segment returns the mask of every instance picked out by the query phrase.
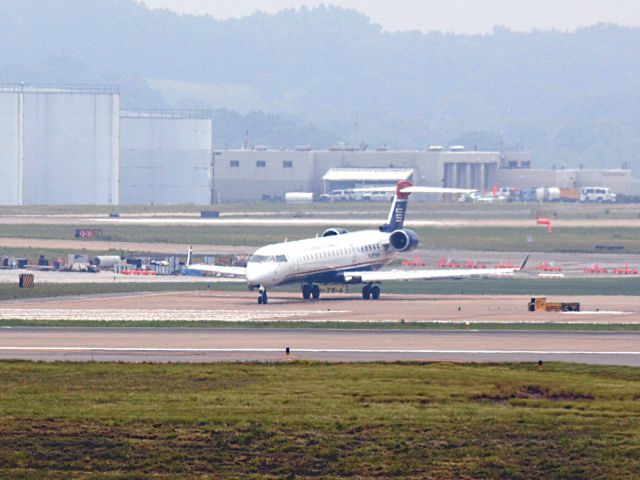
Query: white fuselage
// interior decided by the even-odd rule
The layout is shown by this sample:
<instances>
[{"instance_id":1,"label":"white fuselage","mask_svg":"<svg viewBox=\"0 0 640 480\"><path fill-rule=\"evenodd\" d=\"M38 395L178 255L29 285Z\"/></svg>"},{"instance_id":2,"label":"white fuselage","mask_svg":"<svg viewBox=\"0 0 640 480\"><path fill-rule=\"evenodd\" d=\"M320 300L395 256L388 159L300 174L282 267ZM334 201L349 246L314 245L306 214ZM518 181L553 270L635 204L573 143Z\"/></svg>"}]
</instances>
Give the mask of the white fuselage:
<instances>
[{"instance_id":1,"label":"white fuselage","mask_svg":"<svg viewBox=\"0 0 640 480\"><path fill-rule=\"evenodd\" d=\"M288 283L302 283L306 282L331 283L332 276L351 270L376 270L391 262L398 252L389 245L389 233L376 230L363 231L268 245L255 251L247 263L247 281L250 286L271 287Z\"/></svg>"}]
</instances>

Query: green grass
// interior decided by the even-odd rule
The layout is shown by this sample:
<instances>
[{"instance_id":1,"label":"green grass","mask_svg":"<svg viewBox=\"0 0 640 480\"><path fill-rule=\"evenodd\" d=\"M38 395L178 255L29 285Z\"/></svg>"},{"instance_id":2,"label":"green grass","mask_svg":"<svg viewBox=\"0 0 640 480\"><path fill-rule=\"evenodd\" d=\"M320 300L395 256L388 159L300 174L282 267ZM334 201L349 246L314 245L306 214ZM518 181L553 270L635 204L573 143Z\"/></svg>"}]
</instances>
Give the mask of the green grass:
<instances>
[{"instance_id":1,"label":"green grass","mask_svg":"<svg viewBox=\"0 0 640 480\"><path fill-rule=\"evenodd\" d=\"M35 478L378 478L633 479L640 469L640 369L551 363L540 369L531 364L499 365L403 364L328 364L310 363L181 365L47 364L0 362L0 478Z\"/></svg>"},{"instance_id":2,"label":"green grass","mask_svg":"<svg viewBox=\"0 0 640 480\"><path fill-rule=\"evenodd\" d=\"M372 217L385 218L390 205L383 203L352 202L344 203L317 203L309 205L288 205L281 202L241 202L213 205L137 206L133 205L111 206L44 206L0 207L0 215L19 215L84 214L107 215L113 212L124 214L157 213L179 214L184 213L198 213L203 210L217 210L224 214L267 213L280 216L287 215L312 215L319 216L327 213L341 215L351 211L363 217ZM635 204L626 205L622 204L606 205L588 204L540 203L501 203L487 204L431 203L411 202L409 214L412 218L431 219L470 218L505 218L520 219L528 217L544 216L553 218L572 219L600 219L604 218L625 219L636 219L640 213L640 205Z\"/></svg>"},{"instance_id":3,"label":"green grass","mask_svg":"<svg viewBox=\"0 0 640 480\"><path fill-rule=\"evenodd\" d=\"M69 254L83 254L88 255L92 258L101 255L120 255L124 252L120 250L98 250L76 249L53 249L15 248L9 248L0 246L0 257L8 256L12 258L24 258L28 260L30 265L37 265L39 259L42 254L48 260L50 265L59 258L63 261L67 261Z\"/></svg>"},{"instance_id":4,"label":"green grass","mask_svg":"<svg viewBox=\"0 0 640 480\"><path fill-rule=\"evenodd\" d=\"M560 279L518 279L514 278L496 279L472 279L404 282L386 282L382 284L383 294L480 295L520 295L527 296L562 295L614 295L633 296L640 295L640 286L637 278L625 277L624 278ZM155 283L151 280L146 283L95 283L49 284L36 282L33 289L18 289L16 274L16 284L0 284L0 300L21 300L35 298L105 294L148 292L195 291L246 291L246 285L241 282L217 282L213 283L195 282L183 283L179 282ZM276 295L280 292L299 292L299 286L291 285L270 290ZM355 296L359 295L360 285L347 286L349 291ZM326 294L325 298L331 298L331 294Z\"/></svg>"},{"instance_id":5,"label":"green grass","mask_svg":"<svg viewBox=\"0 0 640 480\"><path fill-rule=\"evenodd\" d=\"M570 228L558 228L554 230L552 238L548 238L545 230L538 227L523 228L511 227L427 227L414 229L421 239L421 246L427 248L498 251L583 252L597 252L596 245L614 245L624 247L623 253L640 253L640 226L609 228L598 227ZM237 245L240 252L247 252L241 247L254 246L313 237L325 229L337 225L313 226L292 226L270 229L259 226L198 226L92 225L79 223L77 227L90 228L100 228L104 234L102 240L133 242L196 244ZM20 238L73 239L75 230L74 226L54 225L2 225L2 236Z\"/></svg>"},{"instance_id":6,"label":"green grass","mask_svg":"<svg viewBox=\"0 0 640 480\"><path fill-rule=\"evenodd\" d=\"M509 331L604 332L640 332L640 324L633 324L553 323L473 323L467 324L460 322L352 322L331 322L284 321L264 322L242 321L238 322L228 321L112 321L86 320L0 320L0 327L57 328L132 328L136 329L145 328L158 328L169 329L184 328L205 329L209 328L224 329L260 329L271 330L294 329L315 330L319 329L342 330L433 330L446 331L450 330Z\"/></svg>"},{"instance_id":7,"label":"green grass","mask_svg":"<svg viewBox=\"0 0 640 480\"><path fill-rule=\"evenodd\" d=\"M224 291L232 290L237 291L246 291L246 285L242 283L228 282L218 282L214 283L194 282L183 283L179 282L171 283L155 283L151 280L147 283L92 283L58 284L36 283L32 289L18 289L16 274L16 284L0 284L0 300L24 300L47 297L80 296L103 294L156 292L203 291L209 290Z\"/></svg>"}]
</instances>

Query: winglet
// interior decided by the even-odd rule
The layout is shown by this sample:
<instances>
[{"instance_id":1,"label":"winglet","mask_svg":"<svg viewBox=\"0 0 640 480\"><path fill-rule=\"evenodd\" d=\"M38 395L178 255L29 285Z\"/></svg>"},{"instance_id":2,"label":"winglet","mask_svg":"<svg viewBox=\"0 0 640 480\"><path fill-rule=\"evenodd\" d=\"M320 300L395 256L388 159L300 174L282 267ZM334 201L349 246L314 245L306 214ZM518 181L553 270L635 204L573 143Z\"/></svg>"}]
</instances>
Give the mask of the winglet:
<instances>
[{"instance_id":1,"label":"winglet","mask_svg":"<svg viewBox=\"0 0 640 480\"><path fill-rule=\"evenodd\" d=\"M193 246L189 245L187 259L187 267L190 267L192 262L192 247Z\"/></svg>"},{"instance_id":2,"label":"winglet","mask_svg":"<svg viewBox=\"0 0 640 480\"><path fill-rule=\"evenodd\" d=\"M530 255L529 253L524 260L519 270L520 271L524 270L525 267L529 259Z\"/></svg>"}]
</instances>

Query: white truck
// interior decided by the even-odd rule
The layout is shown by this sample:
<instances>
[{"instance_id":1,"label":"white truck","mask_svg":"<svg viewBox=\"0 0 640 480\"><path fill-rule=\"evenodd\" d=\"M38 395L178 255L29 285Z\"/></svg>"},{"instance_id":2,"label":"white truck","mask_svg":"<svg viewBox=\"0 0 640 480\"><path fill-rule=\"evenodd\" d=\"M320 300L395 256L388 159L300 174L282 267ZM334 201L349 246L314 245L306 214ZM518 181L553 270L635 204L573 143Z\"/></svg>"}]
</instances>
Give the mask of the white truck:
<instances>
[{"instance_id":1,"label":"white truck","mask_svg":"<svg viewBox=\"0 0 640 480\"><path fill-rule=\"evenodd\" d=\"M314 199L314 194L311 192L287 192L285 195L285 202L288 204L309 204L313 203Z\"/></svg>"},{"instance_id":2,"label":"white truck","mask_svg":"<svg viewBox=\"0 0 640 480\"><path fill-rule=\"evenodd\" d=\"M580 194L580 202L587 203L587 202L606 203L614 203L616 200L616 194L612 193L609 188L603 187L582 187Z\"/></svg>"},{"instance_id":3,"label":"white truck","mask_svg":"<svg viewBox=\"0 0 640 480\"><path fill-rule=\"evenodd\" d=\"M556 187L548 187L546 188L542 187L536 189L536 200L539 202L552 202L560 200L560 189Z\"/></svg>"}]
</instances>

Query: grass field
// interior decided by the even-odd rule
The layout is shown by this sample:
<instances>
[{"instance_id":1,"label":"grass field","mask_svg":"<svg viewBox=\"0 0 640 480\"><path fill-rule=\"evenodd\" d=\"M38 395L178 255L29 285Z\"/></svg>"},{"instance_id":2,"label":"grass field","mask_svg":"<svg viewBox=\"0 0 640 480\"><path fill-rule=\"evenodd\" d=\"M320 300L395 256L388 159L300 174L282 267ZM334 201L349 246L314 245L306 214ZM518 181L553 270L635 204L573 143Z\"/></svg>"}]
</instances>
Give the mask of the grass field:
<instances>
[{"instance_id":1,"label":"grass field","mask_svg":"<svg viewBox=\"0 0 640 480\"><path fill-rule=\"evenodd\" d=\"M246 290L246 285L232 282L218 282L209 284L200 282L186 283L155 283L151 281L147 283L91 283L57 284L36 283L32 289L19 289L17 284L0 284L0 300L21 300L34 298L107 294L148 292L167 292L215 290L219 291L238 290Z\"/></svg>"},{"instance_id":2,"label":"grass field","mask_svg":"<svg viewBox=\"0 0 640 480\"><path fill-rule=\"evenodd\" d=\"M47 478L388 478L453 479L470 478L501 479L634 479L640 470L640 369L547 363L542 369L530 364L504 365L401 364L314 364L310 363L181 365L53 364L0 362L0 477L4 479Z\"/></svg>"},{"instance_id":3,"label":"grass field","mask_svg":"<svg viewBox=\"0 0 640 480\"><path fill-rule=\"evenodd\" d=\"M421 239L421 247L448 249L498 251L583 252L597 252L596 245L614 245L623 247L623 253L640 253L640 226L609 228L599 227L571 228L567 227L554 229L553 237L549 240L545 230L538 227L525 228L507 227L431 227L414 229ZM238 245L241 252L243 246L259 246L267 244L313 237L325 229L336 225L316 226L290 226L273 229L257 226L198 226L92 225L78 224L84 228L100 228L103 233L103 240L133 242L193 244ZM20 238L73 239L75 230L73 226L55 225L2 225L2 236Z\"/></svg>"},{"instance_id":4,"label":"grass field","mask_svg":"<svg viewBox=\"0 0 640 480\"><path fill-rule=\"evenodd\" d=\"M624 278L556 279L518 279L514 278L492 279L473 279L402 282L384 282L383 287L383 294L484 295L521 295L525 296L576 295L640 295L640 286L637 278ZM57 284L36 283L33 289L18 289L17 276L15 284L0 283L0 300L17 300L33 298L121 293L179 291L246 291L246 284L239 282L224 282L206 283L200 282L178 283L155 283L151 281L147 283L91 283ZM293 285L271 289L275 292L299 292L299 286ZM358 295L361 287L357 285L347 287L354 295Z\"/></svg>"},{"instance_id":5,"label":"grass field","mask_svg":"<svg viewBox=\"0 0 640 480\"><path fill-rule=\"evenodd\" d=\"M413 322L336 322L280 321L270 322L248 321L134 321L62 320L0 320L0 328L16 328L20 327L35 328L96 328L100 329L111 328L128 328L175 329L189 328L204 329L208 328L227 329L244 329L287 330L294 329L315 330L319 329L342 330L408 330L415 331L419 330L458 331L513 331L576 332L640 332L640 324L632 324L624 323L616 324L610 323L604 324L582 323L471 323Z\"/></svg>"},{"instance_id":6,"label":"grass field","mask_svg":"<svg viewBox=\"0 0 640 480\"><path fill-rule=\"evenodd\" d=\"M26 206L16 207L0 206L0 215L36 215L81 214L107 215L113 212L124 214L153 214L164 213L172 215L188 213L197 214L204 210L216 210L224 214L265 213L281 216L301 215L344 214L355 214L359 216L385 218L390 204L376 202L318 203L303 205L288 205L282 202L244 202L213 205L136 206L132 205L110 206ZM430 219L471 218L510 218L514 219L531 218L538 216L567 219L597 219L601 218L620 219L636 219L640 213L640 204L616 204L612 205L549 203L495 203L491 204L455 203L433 203L411 202L409 213L410 218Z\"/></svg>"}]
</instances>

